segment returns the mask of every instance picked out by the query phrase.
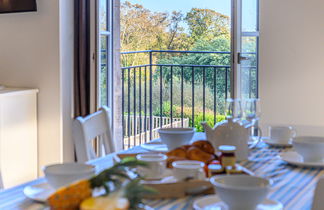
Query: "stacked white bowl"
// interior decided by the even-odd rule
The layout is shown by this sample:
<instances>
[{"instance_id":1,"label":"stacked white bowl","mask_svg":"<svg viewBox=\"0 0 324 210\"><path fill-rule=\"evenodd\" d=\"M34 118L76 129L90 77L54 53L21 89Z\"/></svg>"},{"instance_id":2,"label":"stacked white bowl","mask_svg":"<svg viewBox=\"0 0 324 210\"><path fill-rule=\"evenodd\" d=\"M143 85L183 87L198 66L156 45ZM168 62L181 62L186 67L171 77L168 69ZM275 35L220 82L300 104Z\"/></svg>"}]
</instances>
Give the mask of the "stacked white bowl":
<instances>
[{"instance_id":1,"label":"stacked white bowl","mask_svg":"<svg viewBox=\"0 0 324 210\"><path fill-rule=\"evenodd\" d=\"M168 149L170 150L174 149L183 145L190 144L190 140L191 141L194 134L195 130L194 128L162 128L158 130L159 135L162 142L167 145Z\"/></svg>"}]
</instances>

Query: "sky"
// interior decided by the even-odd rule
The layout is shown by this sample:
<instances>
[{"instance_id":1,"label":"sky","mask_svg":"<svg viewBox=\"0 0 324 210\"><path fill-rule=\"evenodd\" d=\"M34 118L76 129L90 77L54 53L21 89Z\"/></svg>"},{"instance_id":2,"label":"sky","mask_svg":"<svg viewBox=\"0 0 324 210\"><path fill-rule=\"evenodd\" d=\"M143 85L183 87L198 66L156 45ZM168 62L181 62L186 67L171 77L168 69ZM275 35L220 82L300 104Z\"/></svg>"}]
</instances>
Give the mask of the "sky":
<instances>
[{"instance_id":1,"label":"sky","mask_svg":"<svg viewBox=\"0 0 324 210\"><path fill-rule=\"evenodd\" d=\"M188 12L191 8L195 7L205 9L212 9L227 16L231 16L231 0L127 0L135 5L135 3L143 5L146 8L156 12L170 12L174 10L181 11L184 13ZM243 31L251 31L255 28L256 22L256 0L243 0ZM126 0L122 0L123 3Z\"/></svg>"}]
</instances>

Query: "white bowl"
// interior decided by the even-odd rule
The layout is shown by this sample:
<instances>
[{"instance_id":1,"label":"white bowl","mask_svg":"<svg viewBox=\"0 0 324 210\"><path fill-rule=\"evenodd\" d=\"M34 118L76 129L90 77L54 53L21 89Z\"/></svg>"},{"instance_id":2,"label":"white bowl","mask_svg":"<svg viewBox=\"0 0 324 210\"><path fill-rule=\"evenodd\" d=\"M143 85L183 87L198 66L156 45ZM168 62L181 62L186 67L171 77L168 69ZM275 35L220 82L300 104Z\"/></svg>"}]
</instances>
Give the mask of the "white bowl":
<instances>
[{"instance_id":1,"label":"white bowl","mask_svg":"<svg viewBox=\"0 0 324 210\"><path fill-rule=\"evenodd\" d=\"M95 175L95 166L87 164L79 163L64 163L62 164L56 164L45 166L43 170L48 183L53 187L55 188L59 188L74 182L78 180L89 178Z\"/></svg>"},{"instance_id":2,"label":"white bowl","mask_svg":"<svg viewBox=\"0 0 324 210\"><path fill-rule=\"evenodd\" d=\"M244 175L229 175L225 176L215 176L209 179L214 186L216 192L222 201L228 205L229 209L233 210L252 209L256 209L257 205L263 202L267 195L270 189L271 182L268 180L260 177Z\"/></svg>"},{"instance_id":3,"label":"white bowl","mask_svg":"<svg viewBox=\"0 0 324 210\"><path fill-rule=\"evenodd\" d=\"M147 153L149 154L139 154L136 156L136 160L137 159L144 162L149 166L147 167L138 167L137 169L140 175L144 176L147 179L161 179L166 169L166 164L167 156L163 154L151 154Z\"/></svg>"},{"instance_id":4,"label":"white bowl","mask_svg":"<svg viewBox=\"0 0 324 210\"><path fill-rule=\"evenodd\" d=\"M324 157L324 137L306 136L298 136L300 137L295 137L292 142L293 144L294 149L302 156L304 161L307 162L319 162L323 161Z\"/></svg>"},{"instance_id":5,"label":"white bowl","mask_svg":"<svg viewBox=\"0 0 324 210\"><path fill-rule=\"evenodd\" d=\"M194 134L195 130L194 128L162 128L158 130L159 135L162 142L167 145L168 149L170 150L174 149L183 145L189 144Z\"/></svg>"}]
</instances>

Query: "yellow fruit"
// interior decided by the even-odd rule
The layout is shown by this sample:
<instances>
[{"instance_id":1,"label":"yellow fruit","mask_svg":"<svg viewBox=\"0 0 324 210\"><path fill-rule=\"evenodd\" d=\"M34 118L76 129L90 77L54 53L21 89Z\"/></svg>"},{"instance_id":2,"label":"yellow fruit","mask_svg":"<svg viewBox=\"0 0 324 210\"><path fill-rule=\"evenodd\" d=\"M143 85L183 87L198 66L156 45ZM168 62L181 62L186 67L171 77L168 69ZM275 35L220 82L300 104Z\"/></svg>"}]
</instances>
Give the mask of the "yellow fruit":
<instances>
[{"instance_id":1,"label":"yellow fruit","mask_svg":"<svg viewBox=\"0 0 324 210\"><path fill-rule=\"evenodd\" d=\"M89 180L82 180L65 187L63 187L59 189L47 199L47 201L49 205L52 210L75 210L79 209L79 207L82 201L92 196L92 189L91 189Z\"/></svg>"},{"instance_id":2,"label":"yellow fruit","mask_svg":"<svg viewBox=\"0 0 324 210\"><path fill-rule=\"evenodd\" d=\"M92 197L87 199L82 202L80 206L80 210L127 210L129 207L129 203L127 199L125 198L119 197L119 194L113 193L108 196L102 197Z\"/></svg>"}]
</instances>

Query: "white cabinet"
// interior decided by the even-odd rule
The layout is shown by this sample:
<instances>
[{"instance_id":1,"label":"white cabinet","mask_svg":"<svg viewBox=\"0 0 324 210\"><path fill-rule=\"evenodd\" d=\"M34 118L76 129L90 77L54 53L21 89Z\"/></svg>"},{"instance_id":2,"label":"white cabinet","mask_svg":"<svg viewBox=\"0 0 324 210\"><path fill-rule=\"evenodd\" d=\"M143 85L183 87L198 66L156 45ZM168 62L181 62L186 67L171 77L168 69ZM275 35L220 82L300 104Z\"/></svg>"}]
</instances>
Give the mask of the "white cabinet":
<instances>
[{"instance_id":1,"label":"white cabinet","mask_svg":"<svg viewBox=\"0 0 324 210\"><path fill-rule=\"evenodd\" d=\"M38 174L38 157L37 130L37 94L38 90L34 89L24 89L7 88L0 90L0 171L2 175L3 183L5 188L11 187L33 179L37 178Z\"/></svg>"}]
</instances>

